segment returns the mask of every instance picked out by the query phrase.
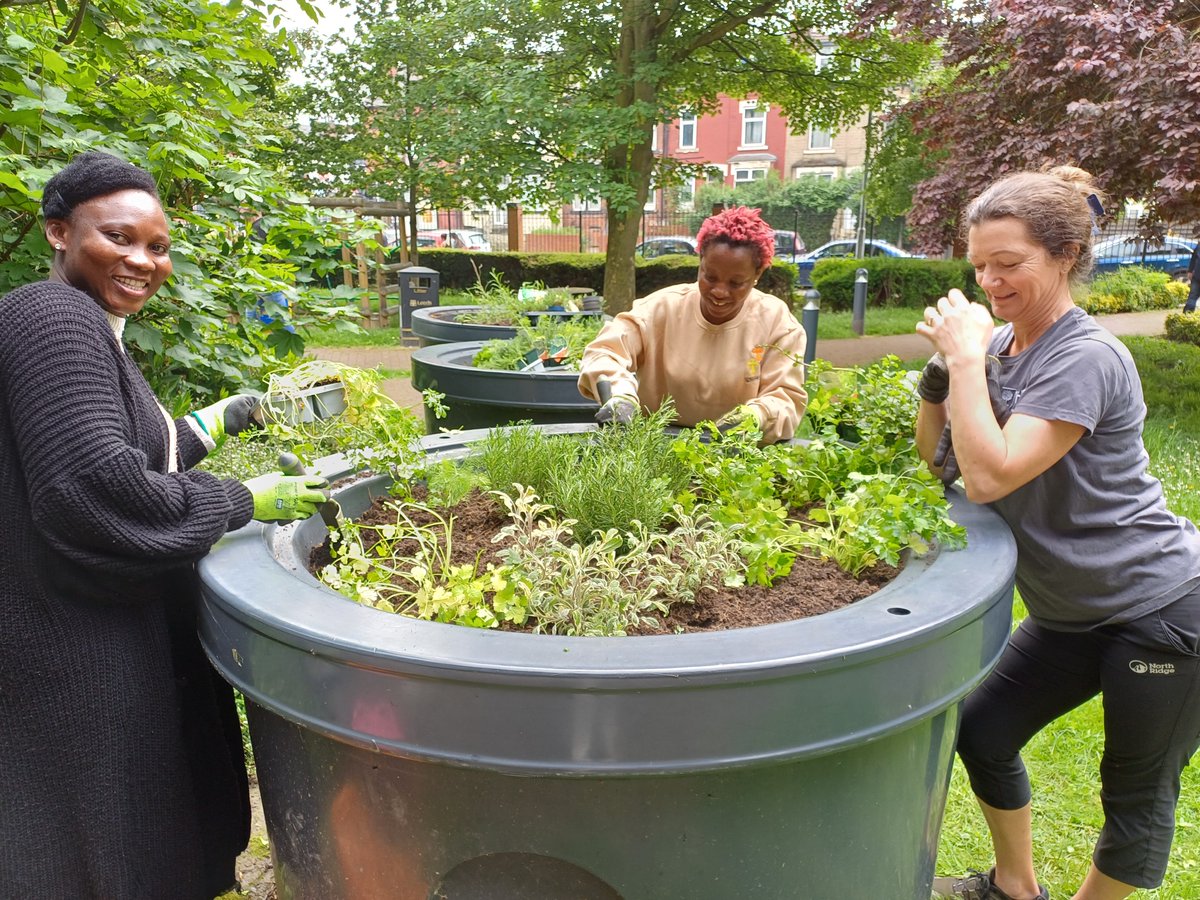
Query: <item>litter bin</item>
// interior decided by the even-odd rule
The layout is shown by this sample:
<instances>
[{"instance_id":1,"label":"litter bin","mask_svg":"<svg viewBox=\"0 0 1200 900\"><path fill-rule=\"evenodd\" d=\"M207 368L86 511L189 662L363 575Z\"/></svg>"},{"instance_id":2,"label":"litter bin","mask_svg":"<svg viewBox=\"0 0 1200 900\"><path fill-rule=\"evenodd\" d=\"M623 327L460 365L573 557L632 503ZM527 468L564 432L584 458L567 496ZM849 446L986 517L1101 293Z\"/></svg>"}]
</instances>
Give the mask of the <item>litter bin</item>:
<instances>
[{"instance_id":1,"label":"litter bin","mask_svg":"<svg viewBox=\"0 0 1200 900\"><path fill-rule=\"evenodd\" d=\"M403 337L412 337L412 319L415 310L439 306L439 295L440 275L436 270L421 266L410 266L398 271L401 317L401 329Z\"/></svg>"}]
</instances>

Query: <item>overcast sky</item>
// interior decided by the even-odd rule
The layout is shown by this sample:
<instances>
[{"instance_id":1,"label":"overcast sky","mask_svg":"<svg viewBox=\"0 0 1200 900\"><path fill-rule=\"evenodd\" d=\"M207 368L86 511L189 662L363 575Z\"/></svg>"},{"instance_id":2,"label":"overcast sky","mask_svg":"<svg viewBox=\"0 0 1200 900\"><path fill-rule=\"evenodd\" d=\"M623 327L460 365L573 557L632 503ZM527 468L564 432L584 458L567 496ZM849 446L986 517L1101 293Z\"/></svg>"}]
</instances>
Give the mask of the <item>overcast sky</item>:
<instances>
[{"instance_id":1,"label":"overcast sky","mask_svg":"<svg viewBox=\"0 0 1200 900\"><path fill-rule=\"evenodd\" d=\"M336 6L328 0L312 0L312 5L324 14L316 24L303 12L294 0L278 0L286 26L294 29L316 28L319 33L326 35L333 34L350 21L350 13Z\"/></svg>"}]
</instances>

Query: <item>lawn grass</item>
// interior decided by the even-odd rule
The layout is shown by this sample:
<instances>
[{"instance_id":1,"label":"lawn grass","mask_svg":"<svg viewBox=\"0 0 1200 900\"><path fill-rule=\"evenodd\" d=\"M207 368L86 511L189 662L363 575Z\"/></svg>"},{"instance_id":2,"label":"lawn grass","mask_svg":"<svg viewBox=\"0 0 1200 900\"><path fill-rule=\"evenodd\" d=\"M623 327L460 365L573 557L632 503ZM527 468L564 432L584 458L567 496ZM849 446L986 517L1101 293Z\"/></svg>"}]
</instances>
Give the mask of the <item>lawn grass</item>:
<instances>
[{"instance_id":1,"label":"lawn grass","mask_svg":"<svg viewBox=\"0 0 1200 900\"><path fill-rule=\"evenodd\" d=\"M398 319L393 319L392 324L384 328L363 328L353 331L313 327L305 329L302 335L308 347L399 347L401 337ZM461 291L442 291L439 296L439 306L468 305L477 302L471 294ZM372 308L378 308L378 303L373 301Z\"/></svg>"},{"instance_id":2,"label":"lawn grass","mask_svg":"<svg viewBox=\"0 0 1200 900\"><path fill-rule=\"evenodd\" d=\"M1099 796L1098 767L1103 741L1101 701L1096 698L1053 723L1034 738L1023 754L1033 784L1035 861L1040 878L1055 899L1070 897L1083 880L1102 820ZM1153 474L1161 480L1171 510L1195 520L1200 513L1200 419L1194 411L1200 386L1200 349L1160 339L1138 337L1124 339L1137 361L1149 410L1144 434ZM973 868L986 871L993 859L989 838L960 763L956 759L939 848L938 873L959 874ZM1164 884L1158 891L1140 891L1133 896L1150 900L1195 900L1200 897L1200 770L1195 761L1183 774L1176 835ZM1013 613L1018 620L1026 614L1019 600Z\"/></svg>"},{"instance_id":3,"label":"lawn grass","mask_svg":"<svg viewBox=\"0 0 1200 900\"><path fill-rule=\"evenodd\" d=\"M921 310L909 308L871 308L864 314L864 336L882 336L914 333L915 326L921 319ZM858 337L853 330L853 313L848 311L843 312L821 311L818 317L817 340L827 340L853 338Z\"/></svg>"}]
</instances>

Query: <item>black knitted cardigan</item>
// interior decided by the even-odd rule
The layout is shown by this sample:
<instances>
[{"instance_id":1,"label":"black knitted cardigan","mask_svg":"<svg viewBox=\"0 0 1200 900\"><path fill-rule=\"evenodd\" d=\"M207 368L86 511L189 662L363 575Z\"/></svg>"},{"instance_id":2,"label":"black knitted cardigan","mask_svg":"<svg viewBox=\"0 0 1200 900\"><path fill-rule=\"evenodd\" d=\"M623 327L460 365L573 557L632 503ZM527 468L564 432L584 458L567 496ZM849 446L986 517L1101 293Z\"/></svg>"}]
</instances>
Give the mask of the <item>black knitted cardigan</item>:
<instances>
[{"instance_id":1,"label":"black knitted cardigan","mask_svg":"<svg viewBox=\"0 0 1200 900\"><path fill-rule=\"evenodd\" d=\"M21 287L0 300L0 512L5 520L0 545L0 897L207 900L233 883L235 857L247 844L249 825L245 769L232 694L205 659L196 634L197 584L194 565L225 531L250 521L253 501L245 486L188 469L206 453L190 428L178 423L178 473L167 472L168 425L148 385L115 338L103 311L89 296L63 284L44 282Z\"/></svg>"}]
</instances>

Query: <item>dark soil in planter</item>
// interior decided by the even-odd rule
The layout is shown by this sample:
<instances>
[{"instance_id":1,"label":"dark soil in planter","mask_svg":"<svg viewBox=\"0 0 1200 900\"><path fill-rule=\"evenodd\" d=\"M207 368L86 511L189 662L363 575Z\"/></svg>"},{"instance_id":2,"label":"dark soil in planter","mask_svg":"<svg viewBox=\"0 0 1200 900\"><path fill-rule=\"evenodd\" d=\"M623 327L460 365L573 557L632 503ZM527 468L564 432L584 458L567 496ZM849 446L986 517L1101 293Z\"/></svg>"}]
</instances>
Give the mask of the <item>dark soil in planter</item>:
<instances>
[{"instance_id":1,"label":"dark soil in planter","mask_svg":"<svg viewBox=\"0 0 1200 900\"><path fill-rule=\"evenodd\" d=\"M789 574L768 587L751 585L733 589L722 584L721 573L714 572L713 582L699 592L694 603L676 603L660 628L643 628L630 634L714 631L787 621L834 611L874 593L897 576L899 570L881 562L856 578L828 560L797 557ZM446 519L453 515L452 556L454 563L470 563L478 558L480 570L490 561L501 564L497 554L505 545L491 540L509 521L503 508L486 495L474 491L461 502L439 513ZM366 525L394 523L396 518L391 498L380 498L357 520ZM327 543L313 549L308 564L314 573L331 561ZM421 517L413 515L413 520L423 525Z\"/></svg>"}]
</instances>

